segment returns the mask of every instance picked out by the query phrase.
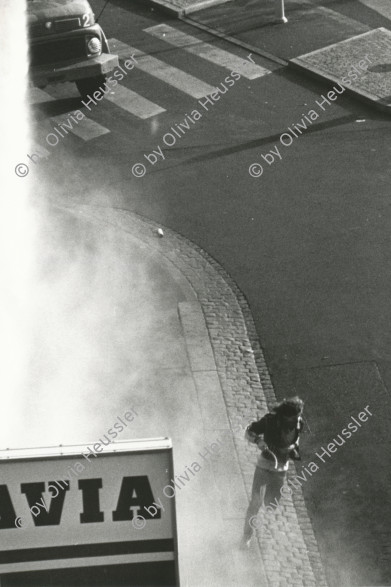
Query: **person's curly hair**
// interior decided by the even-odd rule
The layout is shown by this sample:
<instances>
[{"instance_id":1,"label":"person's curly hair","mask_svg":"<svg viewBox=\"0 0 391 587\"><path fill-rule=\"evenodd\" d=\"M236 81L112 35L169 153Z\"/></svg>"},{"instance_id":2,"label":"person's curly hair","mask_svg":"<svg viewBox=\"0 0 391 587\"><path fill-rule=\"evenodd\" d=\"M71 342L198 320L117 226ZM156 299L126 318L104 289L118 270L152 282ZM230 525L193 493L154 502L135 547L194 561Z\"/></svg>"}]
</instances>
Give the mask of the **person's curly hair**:
<instances>
[{"instance_id":1,"label":"person's curly hair","mask_svg":"<svg viewBox=\"0 0 391 587\"><path fill-rule=\"evenodd\" d=\"M285 399L276 406L273 411L277 414L283 416L291 417L300 415L303 411L304 406L304 402L297 395L291 398Z\"/></svg>"}]
</instances>

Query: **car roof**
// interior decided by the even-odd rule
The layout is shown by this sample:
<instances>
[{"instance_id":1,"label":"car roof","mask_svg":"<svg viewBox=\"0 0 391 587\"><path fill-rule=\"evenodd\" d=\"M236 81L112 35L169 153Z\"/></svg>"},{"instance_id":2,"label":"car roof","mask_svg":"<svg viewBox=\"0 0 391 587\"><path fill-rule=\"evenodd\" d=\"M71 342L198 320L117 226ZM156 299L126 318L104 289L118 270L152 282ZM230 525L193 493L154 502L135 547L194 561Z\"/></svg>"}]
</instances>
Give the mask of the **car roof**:
<instances>
[{"instance_id":1,"label":"car roof","mask_svg":"<svg viewBox=\"0 0 391 587\"><path fill-rule=\"evenodd\" d=\"M27 9L28 19L30 23L50 19L77 16L81 16L82 14L91 13L92 9L87 0L29 0L27 3Z\"/></svg>"}]
</instances>

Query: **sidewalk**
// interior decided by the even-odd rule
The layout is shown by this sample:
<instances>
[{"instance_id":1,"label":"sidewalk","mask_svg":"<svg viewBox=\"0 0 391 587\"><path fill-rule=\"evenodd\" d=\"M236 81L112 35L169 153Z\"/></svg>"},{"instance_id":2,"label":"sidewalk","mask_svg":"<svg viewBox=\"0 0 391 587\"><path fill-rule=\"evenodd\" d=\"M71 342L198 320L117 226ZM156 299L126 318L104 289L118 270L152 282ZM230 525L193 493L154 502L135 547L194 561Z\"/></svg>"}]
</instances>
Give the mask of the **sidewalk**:
<instances>
[{"instance_id":1,"label":"sidewalk","mask_svg":"<svg viewBox=\"0 0 391 587\"><path fill-rule=\"evenodd\" d=\"M285 0L285 15L289 22L283 25L276 20L276 0L236 0L209 7L210 0L203 2L196 0L150 0L154 4L161 6L161 1L185 21L217 35L242 45L254 53L281 60L304 73L329 82L328 90L332 89L332 83L342 83L353 67L358 67L358 75L348 77L349 82L343 82L348 92L378 109L389 112L391 108L391 34L387 29L391 28L391 7L385 7L382 0L365 0L354 3L342 0L337 2L324 0ZM370 56L365 68L360 68L358 64L366 55ZM373 8L378 2L379 12Z\"/></svg>"},{"instance_id":2,"label":"sidewalk","mask_svg":"<svg viewBox=\"0 0 391 587\"><path fill-rule=\"evenodd\" d=\"M247 551L240 551L239 546L257 452L244 441L243 432L248 422L261 416L275 401L273 390L247 305L243 297L221 268L202 251L177 234L163 228L164 236L159 238L156 225L124 210L80 206L61 211L69 215L80 233L87 233L93 241L99 242L105 262L110 266L110 278L121 291L121 329L134 332L127 361L120 369L124 386L117 385L115 396L110 394L100 402L100 413L110 421L122 402L138 407L139 416L132 430L135 437L169 436L173 439L175 474L181 474L192 462L198 462L202 469L177 494L180 575L182 587L216 586L249 587L272 585L290 586L294 585L321 586L326 584L318 549L300 490L295 490L292 497L284 498L280 509L267 526L273 538L259 536ZM93 425L101 430L103 424L94 418ZM114 338L127 339L120 331ZM220 448L210 448L216 441ZM117 381L118 373L109 376Z\"/></svg>"}]
</instances>

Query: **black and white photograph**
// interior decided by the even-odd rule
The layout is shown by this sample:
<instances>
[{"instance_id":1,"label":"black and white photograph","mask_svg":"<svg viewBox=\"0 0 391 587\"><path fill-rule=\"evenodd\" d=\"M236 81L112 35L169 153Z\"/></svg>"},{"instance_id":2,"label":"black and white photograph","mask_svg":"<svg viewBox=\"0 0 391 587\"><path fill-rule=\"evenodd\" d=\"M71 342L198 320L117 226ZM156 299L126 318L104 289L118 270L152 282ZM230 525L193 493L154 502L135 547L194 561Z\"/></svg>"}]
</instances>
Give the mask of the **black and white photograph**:
<instances>
[{"instance_id":1,"label":"black and white photograph","mask_svg":"<svg viewBox=\"0 0 391 587\"><path fill-rule=\"evenodd\" d=\"M0 0L0 202L0 587L391 587L391 38L391 0Z\"/></svg>"}]
</instances>

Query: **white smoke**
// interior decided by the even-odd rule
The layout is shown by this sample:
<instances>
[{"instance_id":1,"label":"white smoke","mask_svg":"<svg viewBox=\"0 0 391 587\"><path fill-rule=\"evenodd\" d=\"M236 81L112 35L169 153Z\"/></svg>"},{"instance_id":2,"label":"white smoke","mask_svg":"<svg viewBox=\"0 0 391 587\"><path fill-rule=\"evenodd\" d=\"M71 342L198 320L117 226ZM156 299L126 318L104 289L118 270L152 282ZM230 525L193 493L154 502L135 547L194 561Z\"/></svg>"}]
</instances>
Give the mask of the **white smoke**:
<instances>
[{"instance_id":1,"label":"white smoke","mask_svg":"<svg viewBox=\"0 0 391 587\"><path fill-rule=\"evenodd\" d=\"M35 216L28 200L29 181L23 161L29 148L29 124L26 100L28 51L27 44L25 9L24 3L4 0L1 11L2 31L0 38L0 75L2 82L0 88L0 133L1 149L0 166L2 183L0 201L0 354L1 358L0 381L2 404L0 419L0 446L9 446L12 441L13 430L20 429L20 416L24 403L24 386L28 356L31 313L30 308L30 294L34 273Z\"/></svg>"}]
</instances>

